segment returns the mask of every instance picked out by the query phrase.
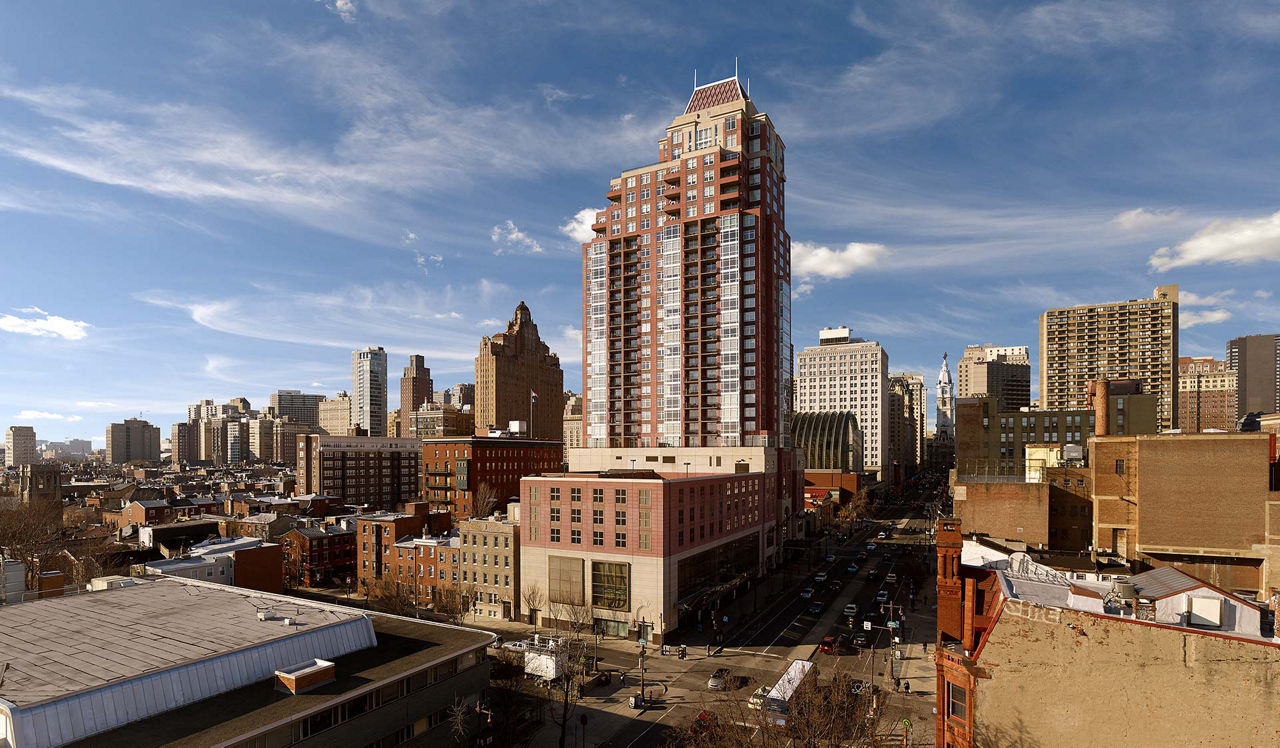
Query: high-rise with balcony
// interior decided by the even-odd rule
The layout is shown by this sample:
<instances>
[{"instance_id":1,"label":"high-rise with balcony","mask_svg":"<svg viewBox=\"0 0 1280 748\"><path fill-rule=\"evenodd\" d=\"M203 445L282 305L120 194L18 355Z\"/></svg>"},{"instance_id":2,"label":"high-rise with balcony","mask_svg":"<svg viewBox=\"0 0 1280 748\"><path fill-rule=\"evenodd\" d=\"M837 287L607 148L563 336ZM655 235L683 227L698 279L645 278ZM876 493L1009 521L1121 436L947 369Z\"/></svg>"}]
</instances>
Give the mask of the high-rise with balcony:
<instances>
[{"instance_id":1,"label":"high-rise with balcony","mask_svg":"<svg viewBox=\"0 0 1280 748\"><path fill-rule=\"evenodd\" d=\"M785 229L785 148L767 114L759 112L736 76L695 88L684 111L669 124L658 143L658 162L626 170L609 185L607 209L596 214L594 238L583 245L583 334L585 442L587 447L657 447L786 446L790 440L790 239Z\"/></svg>"},{"instance_id":2,"label":"high-rise with balcony","mask_svg":"<svg viewBox=\"0 0 1280 748\"><path fill-rule=\"evenodd\" d=\"M387 432L386 426L387 406L387 362L385 350L380 346L354 351L352 355L352 391L351 414L352 425L366 429L368 436L385 437Z\"/></svg>"},{"instance_id":3,"label":"high-rise with balcony","mask_svg":"<svg viewBox=\"0 0 1280 748\"><path fill-rule=\"evenodd\" d=\"M797 355L798 371L795 390L796 411L805 413L853 412L862 433L865 470L878 472L892 464L890 440L889 409L888 354L878 342L852 337L848 327L825 328L819 332L819 346L807 346Z\"/></svg>"},{"instance_id":4,"label":"high-rise with balcony","mask_svg":"<svg viewBox=\"0 0 1280 748\"><path fill-rule=\"evenodd\" d=\"M1177 427L1178 365L1178 285L1157 286L1151 298L1047 310L1040 318L1040 389L1041 407L1046 410L1073 410L1085 408L1088 382L1095 379L1135 379L1141 382L1142 393L1157 395L1157 421L1160 431Z\"/></svg>"}]
</instances>

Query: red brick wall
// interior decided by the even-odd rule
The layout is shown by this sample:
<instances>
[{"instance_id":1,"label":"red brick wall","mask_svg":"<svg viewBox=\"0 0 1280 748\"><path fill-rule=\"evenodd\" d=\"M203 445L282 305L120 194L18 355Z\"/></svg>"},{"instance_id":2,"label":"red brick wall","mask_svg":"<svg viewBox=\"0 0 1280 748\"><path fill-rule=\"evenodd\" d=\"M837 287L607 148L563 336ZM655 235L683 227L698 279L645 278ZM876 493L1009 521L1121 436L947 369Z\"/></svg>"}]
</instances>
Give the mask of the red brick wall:
<instances>
[{"instance_id":1,"label":"red brick wall","mask_svg":"<svg viewBox=\"0 0 1280 748\"><path fill-rule=\"evenodd\" d=\"M957 517L963 522L966 532L985 534L995 537L1020 540L1033 545L1049 545L1049 487L1047 483L957 483L954 510ZM963 486L964 501L959 498Z\"/></svg>"}]
</instances>

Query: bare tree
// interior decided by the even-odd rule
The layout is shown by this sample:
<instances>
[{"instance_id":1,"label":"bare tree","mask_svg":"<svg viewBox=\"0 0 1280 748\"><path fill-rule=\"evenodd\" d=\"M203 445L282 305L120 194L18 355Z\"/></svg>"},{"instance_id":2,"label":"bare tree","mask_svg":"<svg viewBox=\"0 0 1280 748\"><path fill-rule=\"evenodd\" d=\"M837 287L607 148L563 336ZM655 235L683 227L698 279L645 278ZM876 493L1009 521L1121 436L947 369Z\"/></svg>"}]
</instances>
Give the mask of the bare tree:
<instances>
[{"instance_id":1,"label":"bare tree","mask_svg":"<svg viewBox=\"0 0 1280 748\"><path fill-rule=\"evenodd\" d=\"M528 746L537 733L533 726L542 723L546 700L546 691L525 676L522 655L501 649L491 660L491 675L487 706L494 735L502 736L505 745L518 746Z\"/></svg>"},{"instance_id":2,"label":"bare tree","mask_svg":"<svg viewBox=\"0 0 1280 748\"><path fill-rule=\"evenodd\" d=\"M62 528L62 507L58 504L50 502L25 503L15 498L0 498L0 557L21 561L26 567L26 588L34 590L42 564L48 564L65 549Z\"/></svg>"},{"instance_id":3,"label":"bare tree","mask_svg":"<svg viewBox=\"0 0 1280 748\"><path fill-rule=\"evenodd\" d=\"M475 598L475 586L468 583L462 584L441 584L435 588L433 595L434 611L446 617L448 621L456 625L462 623L473 606Z\"/></svg>"},{"instance_id":4,"label":"bare tree","mask_svg":"<svg viewBox=\"0 0 1280 748\"><path fill-rule=\"evenodd\" d=\"M472 516L477 517L488 517L492 515L497 505L499 497L498 491L491 486L488 482L481 482L474 493L473 498L473 509Z\"/></svg>"},{"instance_id":5,"label":"bare tree","mask_svg":"<svg viewBox=\"0 0 1280 748\"><path fill-rule=\"evenodd\" d=\"M374 602L377 607L393 615L410 616L416 614L416 606L411 591L405 585L390 578L384 578L374 586Z\"/></svg>"},{"instance_id":6,"label":"bare tree","mask_svg":"<svg viewBox=\"0 0 1280 748\"><path fill-rule=\"evenodd\" d=\"M541 585L537 581L524 586L521 592L522 599L526 610L529 616L529 621L534 627L534 631L536 634L537 622L537 615L542 609L546 599L545 593Z\"/></svg>"},{"instance_id":7,"label":"bare tree","mask_svg":"<svg viewBox=\"0 0 1280 748\"><path fill-rule=\"evenodd\" d=\"M844 527L846 534L851 533L854 523L867 515L870 507L870 501L866 489L861 489L852 495L848 501L842 506L837 514L837 519Z\"/></svg>"},{"instance_id":8,"label":"bare tree","mask_svg":"<svg viewBox=\"0 0 1280 748\"><path fill-rule=\"evenodd\" d=\"M580 637L583 627L577 624L583 618L579 611L586 606L559 603L550 603L551 614L560 624L567 625L573 632L573 637L562 641L558 646L556 654L560 675L550 686L552 698L559 703L551 710L553 721L559 728L559 748L565 748L571 719L582 694L589 670L586 642Z\"/></svg>"},{"instance_id":9,"label":"bare tree","mask_svg":"<svg viewBox=\"0 0 1280 748\"><path fill-rule=\"evenodd\" d=\"M453 735L456 742L467 743L472 731L472 716L475 710L462 700L456 698L449 708L449 715L450 731Z\"/></svg>"}]
</instances>

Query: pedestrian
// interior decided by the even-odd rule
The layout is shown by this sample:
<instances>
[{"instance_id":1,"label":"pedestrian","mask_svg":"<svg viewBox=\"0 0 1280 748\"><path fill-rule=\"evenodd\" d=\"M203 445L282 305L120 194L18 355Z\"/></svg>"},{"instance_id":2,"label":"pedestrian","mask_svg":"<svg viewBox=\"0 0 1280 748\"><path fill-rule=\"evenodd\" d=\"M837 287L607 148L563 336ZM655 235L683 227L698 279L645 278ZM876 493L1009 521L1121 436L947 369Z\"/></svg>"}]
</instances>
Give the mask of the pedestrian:
<instances>
[{"instance_id":1,"label":"pedestrian","mask_svg":"<svg viewBox=\"0 0 1280 748\"><path fill-rule=\"evenodd\" d=\"M910 687L910 683L906 681L903 685L903 690L905 694L910 694L911 689Z\"/></svg>"},{"instance_id":2,"label":"pedestrian","mask_svg":"<svg viewBox=\"0 0 1280 748\"><path fill-rule=\"evenodd\" d=\"M710 643L709 642L706 646L706 657L710 657L712 653L712 647Z\"/></svg>"}]
</instances>

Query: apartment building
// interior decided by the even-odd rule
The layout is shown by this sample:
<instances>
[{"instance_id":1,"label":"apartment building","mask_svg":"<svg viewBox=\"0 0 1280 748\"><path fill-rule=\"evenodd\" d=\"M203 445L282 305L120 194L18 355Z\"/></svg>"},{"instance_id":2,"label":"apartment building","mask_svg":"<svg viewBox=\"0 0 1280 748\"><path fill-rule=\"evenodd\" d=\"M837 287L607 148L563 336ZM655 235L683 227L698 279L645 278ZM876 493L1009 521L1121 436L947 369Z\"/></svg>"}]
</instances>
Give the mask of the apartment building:
<instances>
[{"instance_id":1,"label":"apartment building","mask_svg":"<svg viewBox=\"0 0 1280 748\"><path fill-rule=\"evenodd\" d=\"M558 357L540 337L528 306L521 300L504 332L482 338L479 352L475 360L475 415L476 433L483 435L494 429L507 429L511 422L519 421L525 424L520 435L540 439L559 440L562 436L563 396L563 376Z\"/></svg>"},{"instance_id":2,"label":"apartment building","mask_svg":"<svg viewBox=\"0 0 1280 748\"><path fill-rule=\"evenodd\" d=\"M1180 430L1186 433L1197 433L1210 430L1233 431L1237 428L1238 395L1237 386L1237 372L1229 367L1229 362L1208 357L1180 357L1178 368L1178 402Z\"/></svg>"},{"instance_id":3,"label":"apartment building","mask_svg":"<svg viewBox=\"0 0 1280 748\"><path fill-rule=\"evenodd\" d=\"M270 407L274 415L278 417L289 417L295 422L313 427L319 426L319 404L325 400L325 396L320 394L310 394L304 393L299 390L283 389L270 395Z\"/></svg>"},{"instance_id":4,"label":"apartment building","mask_svg":"<svg viewBox=\"0 0 1280 748\"><path fill-rule=\"evenodd\" d=\"M567 397L562 421L563 425L563 442L566 449L580 448L584 446L583 427L583 403L581 395L571 394Z\"/></svg>"},{"instance_id":5,"label":"apartment building","mask_svg":"<svg viewBox=\"0 0 1280 748\"><path fill-rule=\"evenodd\" d=\"M461 557L458 567L461 583L475 589L473 612L480 618L500 618L504 620L518 620L522 612L520 577L520 530L519 503L511 503L509 513L499 513L489 517L464 519L457 523L458 547Z\"/></svg>"},{"instance_id":6,"label":"apartment building","mask_svg":"<svg viewBox=\"0 0 1280 748\"><path fill-rule=\"evenodd\" d=\"M355 583L357 560L356 530L354 521L333 524L315 524L295 527L281 537L281 545L283 549L284 583L290 587L340 587Z\"/></svg>"},{"instance_id":7,"label":"apartment building","mask_svg":"<svg viewBox=\"0 0 1280 748\"><path fill-rule=\"evenodd\" d=\"M352 426L352 400L346 391L339 391L334 398L327 398L318 404L317 409L320 433L337 436L349 436Z\"/></svg>"},{"instance_id":8,"label":"apartment building","mask_svg":"<svg viewBox=\"0 0 1280 748\"><path fill-rule=\"evenodd\" d=\"M6 448L4 454L6 467L17 467L38 462L36 446L36 433L33 427L27 426L10 426L6 432Z\"/></svg>"},{"instance_id":9,"label":"apartment building","mask_svg":"<svg viewBox=\"0 0 1280 748\"><path fill-rule=\"evenodd\" d=\"M406 436L418 439L433 437L468 437L475 434L475 416L469 409L465 411L451 404L425 402L418 409L409 414L409 430Z\"/></svg>"},{"instance_id":10,"label":"apartment building","mask_svg":"<svg viewBox=\"0 0 1280 748\"><path fill-rule=\"evenodd\" d=\"M848 327L825 328L819 334L819 345L806 347L797 356L798 367L795 392L796 412L816 413L848 411L853 413L862 432L863 460L866 471L883 473L887 463L891 466L889 435L889 358L887 352L878 342L852 337Z\"/></svg>"},{"instance_id":11,"label":"apartment building","mask_svg":"<svg viewBox=\"0 0 1280 748\"><path fill-rule=\"evenodd\" d=\"M1030 406L1030 389L1031 365L1028 346L998 346L986 344L966 346L962 357L956 364L956 398L965 398L980 395L988 395L997 398L999 410L1011 411Z\"/></svg>"},{"instance_id":12,"label":"apartment building","mask_svg":"<svg viewBox=\"0 0 1280 748\"><path fill-rule=\"evenodd\" d=\"M1157 397L1158 427L1164 431L1178 426L1178 285L1157 286L1150 298L1046 310L1040 318L1040 406L1047 410L1073 410L1084 406L1088 382L1097 379L1135 379L1141 382L1143 392Z\"/></svg>"},{"instance_id":13,"label":"apartment building","mask_svg":"<svg viewBox=\"0 0 1280 748\"><path fill-rule=\"evenodd\" d=\"M785 229L785 147L767 114L760 112L736 77L696 87L683 113L675 117L658 143L658 163L625 170L609 183L607 209L596 214L593 239L583 244L583 337L585 440L588 448L786 446L790 435L792 356L790 333L790 238Z\"/></svg>"},{"instance_id":14,"label":"apartment building","mask_svg":"<svg viewBox=\"0 0 1280 748\"><path fill-rule=\"evenodd\" d=\"M122 465L132 461L158 462L160 458L160 429L144 420L131 418L119 423L112 423L107 426L105 439L106 451L106 460L109 464Z\"/></svg>"},{"instance_id":15,"label":"apartment building","mask_svg":"<svg viewBox=\"0 0 1280 748\"><path fill-rule=\"evenodd\" d=\"M343 499L346 503L368 505L376 508L391 509L404 503L416 501L419 491L420 442L415 439L400 439L353 436L331 436L316 434L302 434L297 436L297 494L323 494Z\"/></svg>"},{"instance_id":16,"label":"apartment building","mask_svg":"<svg viewBox=\"0 0 1280 748\"><path fill-rule=\"evenodd\" d=\"M381 346L352 351L352 362L351 426L365 429L367 435L373 437L387 437L388 371L385 351Z\"/></svg>"},{"instance_id":17,"label":"apartment building","mask_svg":"<svg viewBox=\"0 0 1280 748\"><path fill-rule=\"evenodd\" d=\"M384 579L403 582L407 581L392 565L404 559L403 549L397 554L397 542L420 536L430 520L426 513L409 514L394 512L380 512L356 517L356 573L358 589L361 594L377 595Z\"/></svg>"}]
</instances>

